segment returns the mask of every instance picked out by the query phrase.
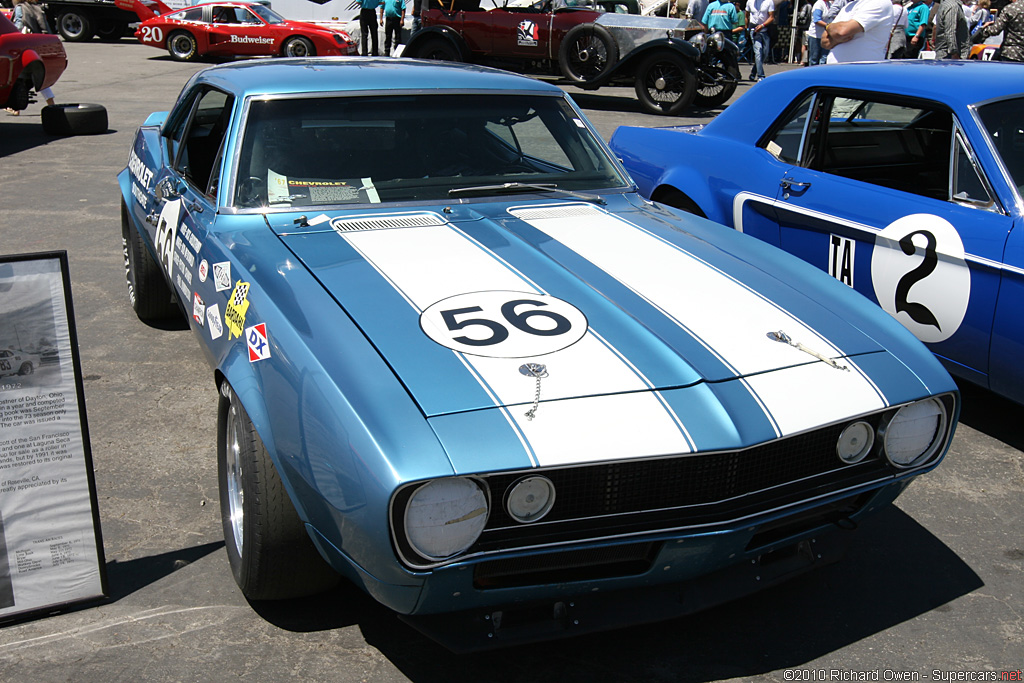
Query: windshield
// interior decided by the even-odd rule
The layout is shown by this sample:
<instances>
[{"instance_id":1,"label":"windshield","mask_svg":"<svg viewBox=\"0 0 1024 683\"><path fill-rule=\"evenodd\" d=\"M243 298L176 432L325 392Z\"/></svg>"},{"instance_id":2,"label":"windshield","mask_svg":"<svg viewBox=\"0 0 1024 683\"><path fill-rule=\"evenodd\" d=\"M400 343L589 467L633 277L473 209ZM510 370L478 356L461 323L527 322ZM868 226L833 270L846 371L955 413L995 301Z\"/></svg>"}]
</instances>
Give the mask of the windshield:
<instances>
[{"instance_id":1,"label":"windshield","mask_svg":"<svg viewBox=\"0 0 1024 683\"><path fill-rule=\"evenodd\" d=\"M429 94L369 97L310 97L252 101L240 153L234 202L239 208L300 206L423 200L449 201L449 190L479 185L524 184L549 184L561 190L578 191L623 187L627 184L598 140L562 97L527 95Z\"/></svg>"},{"instance_id":2,"label":"windshield","mask_svg":"<svg viewBox=\"0 0 1024 683\"><path fill-rule=\"evenodd\" d=\"M270 8L263 5L253 3L255 4L250 5L250 9L262 18L267 24L277 24L282 23L286 20Z\"/></svg>"},{"instance_id":3,"label":"windshield","mask_svg":"<svg viewBox=\"0 0 1024 683\"><path fill-rule=\"evenodd\" d=\"M1020 195L1024 195L1024 98L1013 98L985 105L978 109L980 117L990 137L997 152L1001 157Z\"/></svg>"}]
</instances>

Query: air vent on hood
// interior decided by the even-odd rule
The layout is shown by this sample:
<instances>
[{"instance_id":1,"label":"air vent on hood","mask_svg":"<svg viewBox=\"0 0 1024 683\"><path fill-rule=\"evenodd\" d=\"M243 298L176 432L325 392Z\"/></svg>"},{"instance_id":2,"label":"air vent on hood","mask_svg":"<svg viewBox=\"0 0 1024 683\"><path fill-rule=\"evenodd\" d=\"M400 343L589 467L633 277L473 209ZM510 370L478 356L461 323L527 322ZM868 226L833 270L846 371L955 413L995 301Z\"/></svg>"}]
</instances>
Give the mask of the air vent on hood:
<instances>
[{"instance_id":1,"label":"air vent on hood","mask_svg":"<svg viewBox=\"0 0 1024 683\"><path fill-rule=\"evenodd\" d=\"M551 207L545 206L531 208L520 208L510 209L509 213L523 221L546 219L558 219L593 215L597 213L603 214L604 212L590 205L584 204L576 204L572 205L555 206Z\"/></svg>"},{"instance_id":2,"label":"air vent on hood","mask_svg":"<svg viewBox=\"0 0 1024 683\"><path fill-rule=\"evenodd\" d=\"M347 232L404 228L410 228L436 226L445 225L444 219L436 213L417 213L388 216L373 216L349 218L336 218L331 221L331 227L338 232Z\"/></svg>"}]
</instances>

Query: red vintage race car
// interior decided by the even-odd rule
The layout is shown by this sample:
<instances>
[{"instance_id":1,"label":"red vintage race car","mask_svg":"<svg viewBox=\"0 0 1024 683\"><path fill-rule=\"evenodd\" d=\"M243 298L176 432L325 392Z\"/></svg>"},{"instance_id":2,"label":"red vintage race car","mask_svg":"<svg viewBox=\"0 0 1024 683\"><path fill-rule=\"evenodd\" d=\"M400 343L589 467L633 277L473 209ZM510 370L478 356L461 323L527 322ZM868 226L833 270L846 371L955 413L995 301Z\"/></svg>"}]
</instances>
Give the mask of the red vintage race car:
<instances>
[{"instance_id":1,"label":"red vintage race car","mask_svg":"<svg viewBox=\"0 0 1024 683\"><path fill-rule=\"evenodd\" d=\"M143 44L167 50L173 59L188 62L200 56L285 56L300 57L318 55L352 55L357 53L357 45L346 32L309 23L287 20L263 4L244 2L218 2L188 7L149 18L143 21L134 34Z\"/></svg>"},{"instance_id":2,"label":"red vintage race car","mask_svg":"<svg viewBox=\"0 0 1024 683\"><path fill-rule=\"evenodd\" d=\"M35 33L22 34L6 16L0 15L0 107L5 107L18 111L26 109L32 98L33 90L37 92L54 84L67 67L67 57L60 39L55 35Z\"/></svg>"}]
</instances>

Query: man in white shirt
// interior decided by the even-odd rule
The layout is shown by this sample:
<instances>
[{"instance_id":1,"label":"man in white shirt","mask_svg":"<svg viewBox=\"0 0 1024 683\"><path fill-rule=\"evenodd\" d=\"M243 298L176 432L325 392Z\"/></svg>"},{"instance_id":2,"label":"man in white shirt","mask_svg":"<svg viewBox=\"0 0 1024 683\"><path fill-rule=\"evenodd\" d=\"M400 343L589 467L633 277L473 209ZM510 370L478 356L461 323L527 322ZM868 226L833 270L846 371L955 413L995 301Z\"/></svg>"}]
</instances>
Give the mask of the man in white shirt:
<instances>
[{"instance_id":1,"label":"man in white shirt","mask_svg":"<svg viewBox=\"0 0 1024 683\"><path fill-rule=\"evenodd\" d=\"M822 47L831 50L827 59L827 64L885 59L893 22L893 5L891 0L852 0L845 5L832 23L825 27L821 40Z\"/></svg>"},{"instance_id":2,"label":"man in white shirt","mask_svg":"<svg viewBox=\"0 0 1024 683\"><path fill-rule=\"evenodd\" d=\"M747 0L746 9L747 21L753 40L754 64L751 71L750 80L757 81L765 78L764 61L769 53L770 45L770 40L767 27L775 21L775 0Z\"/></svg>"}]
</instances>

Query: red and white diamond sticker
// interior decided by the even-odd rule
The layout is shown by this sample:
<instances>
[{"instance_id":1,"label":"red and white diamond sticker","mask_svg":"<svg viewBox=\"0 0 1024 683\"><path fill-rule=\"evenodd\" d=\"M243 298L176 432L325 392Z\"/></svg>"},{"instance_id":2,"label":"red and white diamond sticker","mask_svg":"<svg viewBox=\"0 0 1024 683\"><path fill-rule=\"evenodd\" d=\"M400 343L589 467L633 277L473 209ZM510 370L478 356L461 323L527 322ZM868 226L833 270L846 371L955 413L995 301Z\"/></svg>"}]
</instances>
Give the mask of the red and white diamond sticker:
<instances>
[{"instance_id":1,"label":"red and white diamond sticker","mask_svg":"<svg viewBox=\"0 0 1024 683\"><path fill-rule=\"evenodd\" d=\"M206 311L206 307L205 303L198 293L193 293L193 318L200 326L204 325L204 316Z\"/></svg>"},{"instance_id":2,"label":"red and white diamond sticker","mask_svg":"<svg viewBox=\"0 0 1024 683\"><path fill-rule=\"evenodd\" d=\"M249 362L255 362L270 358L270 351L265 322L248 328L246 328L245 332L249 355Z\"/></svg>"}]
</instances>

